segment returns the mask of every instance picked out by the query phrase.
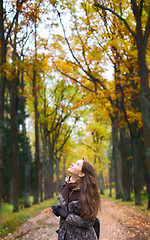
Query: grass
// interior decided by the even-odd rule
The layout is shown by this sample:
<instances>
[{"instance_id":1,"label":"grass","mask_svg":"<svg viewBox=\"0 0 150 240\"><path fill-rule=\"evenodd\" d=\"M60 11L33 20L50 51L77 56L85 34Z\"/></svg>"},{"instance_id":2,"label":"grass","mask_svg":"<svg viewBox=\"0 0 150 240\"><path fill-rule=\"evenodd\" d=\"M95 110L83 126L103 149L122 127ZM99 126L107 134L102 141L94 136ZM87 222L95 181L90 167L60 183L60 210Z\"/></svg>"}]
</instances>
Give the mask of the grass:
<instances>
[{"instance_id":1,"label":"grass","mask_svg":"<svg viewBox=\"0 0 150 240\"><path fill-rule=\"evenodd\" d=\"M0 215L0 239L4 239L4 237L11 233L15 232L18 228L30 218L36 215L42 211L42 210L47 208L58 203L58 199L56 198L52 198L54 199L45 200L45 201L38 204L33 205L29 208L24 208L22 209L18 212L14 213L12 212L13 208L13 206L9 204L2 204L2 207Z\"/></svg>"},{"instance_id":2,"label":"grass","mask_svg":"<svg viewBox=\"0 0 150 240\"><path fill-rule=\"evenodd\" d=\"M105 195L101 195L102 200L103 199L107 199L108 200L119 204L122 205L129 207L138 211L146 216L150 217L150 210L147 210L148 200L148 195L143 192L142 194L141 192L141 197L142 205L135 205L135 203L134 194L131 194L131 197L132 201L124 201L121 199L116 199L115 196L115 191L113 188L112 193L112 197L109 197L109 190L107 190L105 191Z\"/></svg>"}]
</instances>

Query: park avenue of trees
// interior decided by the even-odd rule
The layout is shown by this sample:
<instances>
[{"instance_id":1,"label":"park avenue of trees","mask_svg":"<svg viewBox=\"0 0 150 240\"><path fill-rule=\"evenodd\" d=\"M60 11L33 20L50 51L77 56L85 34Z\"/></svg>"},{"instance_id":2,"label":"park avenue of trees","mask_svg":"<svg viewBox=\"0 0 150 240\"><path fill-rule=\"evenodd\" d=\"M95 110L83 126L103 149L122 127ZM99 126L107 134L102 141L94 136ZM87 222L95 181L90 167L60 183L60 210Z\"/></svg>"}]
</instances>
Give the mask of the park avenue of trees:
<instances>
[{"instance_id":1,"label":"park avenue of trees","mask_svg":"<svg viewBox=\"0 0 150 240\"><path fill-rule=\"evenodd\" d=\"M32 203L37 204L45 199L49 199L59 192L61 182L63 181L70 163L84 157L91 161L96 168L99 186L101 194L105 194L105 188L109 189L110 197L114 188L117 199L121 198L125 201L131 201L131 193L134 193L135 204L140 205L142 191L148 196L148 209L150 209L150 76L149 72L150 64L150 0L126 0L118 2L117 0L75 0L71 1L67 0L60 1L54 0L1 0L0 5L0 206L6 202L13 204L13 212L19 211L19 200L23 200L24 207L30 207ZM110 79L107 73L111 72L110 68L114 70Z\"/></svg>"}]
</instances>

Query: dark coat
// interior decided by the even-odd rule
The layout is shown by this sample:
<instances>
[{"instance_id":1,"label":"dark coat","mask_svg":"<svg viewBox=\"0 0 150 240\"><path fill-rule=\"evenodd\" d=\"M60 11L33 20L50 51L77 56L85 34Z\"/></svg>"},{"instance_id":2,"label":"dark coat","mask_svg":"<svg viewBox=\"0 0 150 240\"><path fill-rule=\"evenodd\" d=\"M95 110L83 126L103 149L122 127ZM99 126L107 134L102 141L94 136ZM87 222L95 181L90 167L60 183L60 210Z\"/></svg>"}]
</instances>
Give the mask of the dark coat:
<instances>
[{"instance_id":1,"label":"dark coat","mask_svg":"<svg viewBox=\"0 0 150 240\"><path fill-rule=\"evenodd\" d=\"M60 204L64 209L69 211L70 213L67 218L66 220L62 218L60 218L58 240L97 240L97 237L95 231L93 227L93 221L90 220L88 221L81 219L80 215L81 209L80 209L78 200L79 196L79 191L76 191L72 192L70 199L67 199L65 191L64 191L61 196L60 200Z\"/></svg>"}]
</instances>

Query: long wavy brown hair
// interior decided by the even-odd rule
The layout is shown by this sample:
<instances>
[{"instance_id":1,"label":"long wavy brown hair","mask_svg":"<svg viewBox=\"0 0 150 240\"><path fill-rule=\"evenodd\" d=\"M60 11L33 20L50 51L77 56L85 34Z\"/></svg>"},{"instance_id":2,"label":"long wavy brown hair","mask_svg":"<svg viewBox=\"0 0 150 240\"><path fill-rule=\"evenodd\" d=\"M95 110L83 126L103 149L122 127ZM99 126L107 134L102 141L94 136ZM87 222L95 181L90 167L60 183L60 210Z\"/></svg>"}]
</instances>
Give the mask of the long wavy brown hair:
<instances>
[{"instance_id":1,"label":"long wavy brown hair","mask_svg":"<svg viewBox=\"0 0 150 240\"><path fill-rule=\"evenodd\" d=\"M81 189L79 201L81 209L81 218L83 218L85 220L94 220L97 215L98 211L99 209L100 211L101 203L100 196L98 187L96 174L95 170L91 164L90 162L83 158L83 164L82 171L85 175L81 179Z\"/></svg>"}]
</instances>

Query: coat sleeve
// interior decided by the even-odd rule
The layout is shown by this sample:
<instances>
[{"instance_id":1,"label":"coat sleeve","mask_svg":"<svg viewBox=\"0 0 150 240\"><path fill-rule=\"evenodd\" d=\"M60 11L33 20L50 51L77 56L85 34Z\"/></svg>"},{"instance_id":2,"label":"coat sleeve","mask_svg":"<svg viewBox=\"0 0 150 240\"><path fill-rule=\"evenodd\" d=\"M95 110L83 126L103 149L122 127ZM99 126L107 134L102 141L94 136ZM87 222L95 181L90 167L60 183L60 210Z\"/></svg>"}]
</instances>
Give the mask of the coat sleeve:
<instances>
[{"instance_id":1,"label":"coat sleeve","mask_svg":"<svg viewBox=\"0 0 150 240\"><path fill-rule=\"evenodd\" d=\"M69 224L77 227L88 228L93 226L93 221L89 220L83 220L80 216L70 213L72 214L69 214L66 220L67 223Z\"/></svg>"}]
</instances>

